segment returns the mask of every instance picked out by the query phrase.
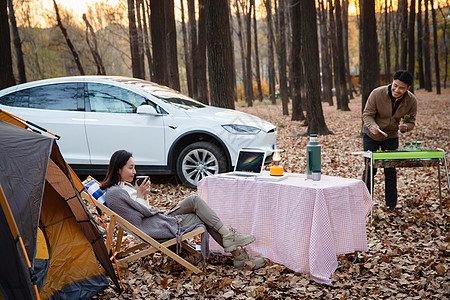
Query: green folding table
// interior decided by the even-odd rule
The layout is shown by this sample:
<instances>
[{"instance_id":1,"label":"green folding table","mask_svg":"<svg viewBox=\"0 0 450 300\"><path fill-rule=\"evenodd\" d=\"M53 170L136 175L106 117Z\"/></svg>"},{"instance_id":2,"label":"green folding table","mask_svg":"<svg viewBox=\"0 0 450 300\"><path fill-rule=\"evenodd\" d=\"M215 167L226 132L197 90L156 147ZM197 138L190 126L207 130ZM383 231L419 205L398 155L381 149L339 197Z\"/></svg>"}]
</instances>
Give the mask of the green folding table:
<instances>
[{"instance_id":1,"label":"green folding table","mask_svg":"<svg viewBox=\"0 0 450 300\"><path fill-rule=\"evenodd\" d=\"M445 153L444 149L428 149L424 150L420 150L404 151L400 150L394 151L388 151L374 152L370 151L358 152L352 153L364 157L370 162L366 164L366 176L365 181L367 184L368 169L370 166L370 176L373 177L373 169L383 167L383 168L414 167L424 167L437 166L438 170L439 194L441 211L442 209L442 202L441 181L440 168L441 162L445 167L447 182L450 191L450 185L449 176ZM370 191L373 199L373 179L370 187Z\"/></svg>"}]
</instances>

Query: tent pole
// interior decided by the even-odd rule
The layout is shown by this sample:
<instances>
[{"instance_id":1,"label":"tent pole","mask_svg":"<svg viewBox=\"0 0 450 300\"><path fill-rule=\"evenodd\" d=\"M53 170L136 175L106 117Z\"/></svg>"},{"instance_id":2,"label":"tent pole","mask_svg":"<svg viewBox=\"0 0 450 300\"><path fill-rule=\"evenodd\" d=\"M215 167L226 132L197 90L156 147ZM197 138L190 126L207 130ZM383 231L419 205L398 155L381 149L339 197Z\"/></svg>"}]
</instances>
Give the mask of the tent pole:
<instances>
[{"instance_id":1,"label":"tent pole","mask_svg":"<svg viewBox=\"0 0 450 300\"><path fill-rule=\"evenodd\" d=\"M6 218L12 234L14 239L19 241L25 258L27 263L28 269L31 270L31 264L28 257L24 244L19 232L17 225L15 221L8 202L6 201L6 197L2 188L0 184L0 203ZM33 284L37 299L39 300L40 298L38 289L36 284Z\"/></svg>"}]
</instances>

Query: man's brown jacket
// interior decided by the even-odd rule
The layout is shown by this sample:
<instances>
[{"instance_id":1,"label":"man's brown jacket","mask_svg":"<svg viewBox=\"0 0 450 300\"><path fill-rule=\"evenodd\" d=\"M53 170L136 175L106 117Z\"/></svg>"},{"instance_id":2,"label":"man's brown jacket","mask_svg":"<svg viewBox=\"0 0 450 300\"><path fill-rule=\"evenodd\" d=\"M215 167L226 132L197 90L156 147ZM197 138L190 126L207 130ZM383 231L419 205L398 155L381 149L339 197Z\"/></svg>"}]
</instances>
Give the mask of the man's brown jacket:
<instances>
[{"instance_id":1,"label":"man's brown jacket","mask_svg":"<svg viewBox=\"0 0 450 300\"><path fill-rule=\"evenodd\" d=\"M364 125L363 132L367 134L371 139L378 141L382 141L390 138L394 138L398 137L399 123L402 118L406 115L410 115L410 120L406 123L409 131L413 129L415 125L415 121L417 110L417 100L414 94L408 91L406 93L402 101L393 115L392 114L392 104L391 99L388 93L391 85L379 87L373 90L369 96L363 113L363 119ZM387 138L382 133L373 134L368 129L374 125L378 125L381 130L388 134Z\"/></svg>"}]
</instances>

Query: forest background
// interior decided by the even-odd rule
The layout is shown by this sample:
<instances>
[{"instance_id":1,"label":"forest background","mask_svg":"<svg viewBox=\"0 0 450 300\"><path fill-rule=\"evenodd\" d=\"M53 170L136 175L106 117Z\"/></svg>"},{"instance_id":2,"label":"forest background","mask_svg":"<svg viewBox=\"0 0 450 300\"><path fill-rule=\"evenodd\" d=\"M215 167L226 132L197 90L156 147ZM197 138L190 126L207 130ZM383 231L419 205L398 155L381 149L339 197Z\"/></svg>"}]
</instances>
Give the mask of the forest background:
<instances>
[{"instance_id":1,"label":"forest background","mask_svg":"<svg viewBox=\"0 0 450 300\"><path fill-rule=\"evenodd\" d=\"M316 0L299 1L295 0L222 0L218 1L200 0L131 0L95 1L83 12L67 9L64 0L1 0L2 29L10 29L11 60L7 59L1 65L10 63L12 74L1 72L0 87L40 79L64 76L89 74L130 76L154 81L169 86L202 102L217 106L235 108L236 101L245 100L247 106L252 106L254 101L275 103L280 97L284 115L292 114L292 120L304 120L309 126L308 131L324 134L328 133L320 103L337 104L337 109L349 110L348 102L355 92L361 92L363 105L373 87L390 81L394 70L407 69L414 74L416 87L432 91L433 85L439 95L442 83L446 88L448 68L448 1L414 0ZM1 54L8 50L1 46ZM292 112L288 105L292 99Z\"/></svg>"},{"instance_id":2,"label":"forest background","mask_svg":"<svg viewBox=\"0 0 450 300\"><path fill-rule=\"evenodd\" d=\"M394 70L407 69L414 74L420 112L415 130L401 137L402 141L423 141L425 147L449 149L450 143L447 82L449 1L397 0L317 0L174 0L122 0L98 2L87 9L85 19L77 13L63 9L62 1L0 0L0 88L32 80L70 75L91 74L122 75L148 79L172 87L201 101L254 114L277 125L280 148L285 150L282 163L287 172L304 173L306 168L304 150L308 141L298 134L300 124L307 124L309 133L320 132L324 175L360 178L364 164L350 153L362 149L362 140L355 137L360 128L361 110L371 89L391 79ZM305 274L296 273L281 265L268 261L266 267L254 272L233 269L231 259L219 256L207 264L208 272L200 276L190 274L162 256L146 257L120 270L127 289L120 296L110 287L96 299L199 299L206 298L231 299L449 299L450 267L449 200L445 174L441 174L443 200L439 201L437 172L432 168L399 168L399 210L394 213L384 210L384 179L379 175L375 181L373 220L367 224L369 251L362 253L355 264L351 255L339 257L341 268L333 274L334 286L319 285ZM156 207L168 208L195 191L177 184L165 183L152 186Z\"/></svg>"}]
</instances>

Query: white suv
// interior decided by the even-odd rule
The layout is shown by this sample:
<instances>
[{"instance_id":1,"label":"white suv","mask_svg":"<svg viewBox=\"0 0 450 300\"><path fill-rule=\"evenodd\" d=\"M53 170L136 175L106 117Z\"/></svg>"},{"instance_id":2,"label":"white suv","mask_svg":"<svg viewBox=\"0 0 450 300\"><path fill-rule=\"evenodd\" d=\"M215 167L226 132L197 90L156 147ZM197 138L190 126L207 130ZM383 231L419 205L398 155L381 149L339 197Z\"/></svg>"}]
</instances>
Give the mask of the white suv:
<instances>
[{"instance_id":1,"label":"white suv","mask_svg":"<svg viewBox=\"0 0 450 300\"><path fill-rule=\"evenodd\" d=\"M84 174L105 174L111 154L116 150L125 149L133 153L137 166L137 174L177 174L184 184L191 187L196 187L198 181L208 175L229 171L234 165L237 153L242 148L264 148L270 161L277 134L276 126L252 115L232 110L208 106L166 87L147 81L132 78L111 76L80 76L42 80L13 86L0 91L0 109L4 110L36 124L60 136L58 143L65 159L76 172Z\"/></svg>"}]
</instances>

